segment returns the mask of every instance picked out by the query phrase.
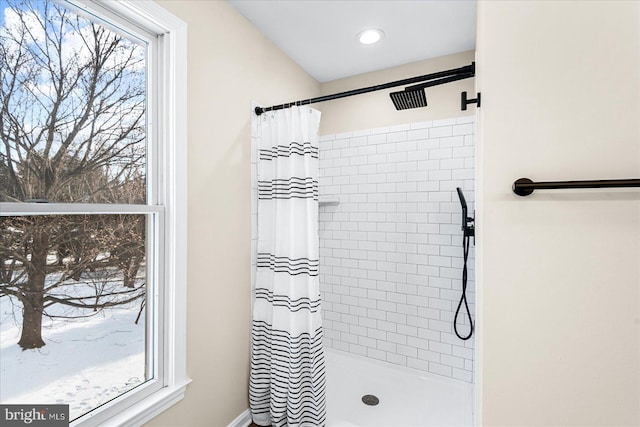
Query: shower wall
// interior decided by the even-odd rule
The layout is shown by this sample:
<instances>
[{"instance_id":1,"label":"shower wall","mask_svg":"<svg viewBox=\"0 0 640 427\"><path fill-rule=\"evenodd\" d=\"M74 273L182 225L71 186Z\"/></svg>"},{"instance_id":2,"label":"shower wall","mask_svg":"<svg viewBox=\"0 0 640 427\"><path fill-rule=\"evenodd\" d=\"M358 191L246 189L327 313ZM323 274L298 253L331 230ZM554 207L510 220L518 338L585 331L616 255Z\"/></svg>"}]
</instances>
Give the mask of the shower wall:
<instances>
[{"instance_id":1,"label":"shower wall","mask_svg":"<svg viewBox=\"0 0 640 427\"><path fill-rule=\"evenodd\" d=\"M470 116L322 136L320 144L320 278L323 306L325 346L469 382L473 379L473 338L464 342L454 335L452 323L461 292L462 251L461 210L455 189L463 188L471 213L474 206L474 117ZM467 297L475 321L475 258L472 244L469 259L469 278ZM461 312L459 332L468 331L468 322ZM338 206L323 205L323 200L337 197L341 200Z\"/></svg>"}]
</instances>

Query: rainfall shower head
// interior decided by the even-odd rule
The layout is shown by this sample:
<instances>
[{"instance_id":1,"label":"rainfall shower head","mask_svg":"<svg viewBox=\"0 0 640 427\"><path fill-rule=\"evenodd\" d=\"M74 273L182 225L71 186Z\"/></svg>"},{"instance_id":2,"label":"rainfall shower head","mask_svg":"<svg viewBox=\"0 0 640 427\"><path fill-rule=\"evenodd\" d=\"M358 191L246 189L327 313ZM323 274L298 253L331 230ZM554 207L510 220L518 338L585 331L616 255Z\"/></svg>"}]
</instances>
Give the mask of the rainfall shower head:
<instances>
[{"instance_id":1,"label":"rainfall shower head","mask_svg":"<svg viewBox=\"0 0 640 427\"><path fill-rule=\"evenodd\" d=\"M425 107L427 106L427 101L425 92L423 87L415 88L409 87L403 91L393 92L389 94L395 106L396 110L401 110Z\"/></svg>"}]
</instances>

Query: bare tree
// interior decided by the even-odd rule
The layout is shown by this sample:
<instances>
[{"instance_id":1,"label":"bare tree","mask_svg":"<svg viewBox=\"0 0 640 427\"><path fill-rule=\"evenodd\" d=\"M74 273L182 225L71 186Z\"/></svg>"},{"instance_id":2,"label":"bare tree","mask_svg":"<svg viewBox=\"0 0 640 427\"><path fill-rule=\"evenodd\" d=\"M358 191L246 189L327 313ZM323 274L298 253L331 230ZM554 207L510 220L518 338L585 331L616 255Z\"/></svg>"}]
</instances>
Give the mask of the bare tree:
<instances>
[{"instance_id":1,"label":"bare tree","mask_svg":"<svg viewBox=\"0 0 640 427\"><path fill-rule=\"evenodd\" d=\"M132 240L143 239L143 234L137 232L145 220L139 215L116 215L59 215L53 222L46 216L30 216L0 217L0 257L11 262L5 262L3 279L0 285L0 295L15 297L23 304L23 327L19 344L24 348L36 348L43 345L41 330L43 316L52 317L78 317L77 310L70 316L51 313L49 310L54 304L83 309L90 315L102 309L131 302L145 296L145 275L133 277L129 286L123 286L123 272L118 269L109 251L122 243L122 225L137 235L125 241L128 246ZM73 247L72 253L63 259L63 268L51 254L59 253L61 247ZM131 229L128 224L135 224Z\"/></svg>"},{"instance_id":2,"label":"bare tree","mask_svg":"<svg viewBox=\"0 0 640 427\"><path fill-rule=\"evenodd\" d=\"M0 202L18 202L41 201L63 203L146 203L145 176L145 116L146 86L144 49L115 31L94 23L56 3L48 1L17 0L9 2L4 24L0 29ZM41 334L42 317L53 304L94 310L125 303L144 296L144 284L135 283L138 271L144 259L144 218L134 215L54 215L50 216L4 217L0 219L0 296L16 297L23 305L22 336L18 344L24 349L44 346ZM120 269L125 287L119 291L110 285L94 286L93 296L76 291L69 283L82 279L93 283L113 267Z\"/></svg>"}]
</instances>

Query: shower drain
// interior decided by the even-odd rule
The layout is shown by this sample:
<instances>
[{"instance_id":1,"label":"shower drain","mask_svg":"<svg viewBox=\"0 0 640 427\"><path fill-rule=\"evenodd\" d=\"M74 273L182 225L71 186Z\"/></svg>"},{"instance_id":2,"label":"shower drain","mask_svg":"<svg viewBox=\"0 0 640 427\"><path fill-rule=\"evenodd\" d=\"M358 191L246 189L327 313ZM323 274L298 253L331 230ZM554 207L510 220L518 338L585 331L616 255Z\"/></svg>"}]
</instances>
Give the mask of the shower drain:
<instances>
[{"instance_id":1,"label":"shower drain","mask_svg":"<svg viewBox=\"0 0 640 427\"><path fill-rule=\"evenodd\" d=\"M379 403L379 399L374 395L367 394L362 397L362 402L367 405L372 406L378 405Z\"/></svg>"}]
</instances>

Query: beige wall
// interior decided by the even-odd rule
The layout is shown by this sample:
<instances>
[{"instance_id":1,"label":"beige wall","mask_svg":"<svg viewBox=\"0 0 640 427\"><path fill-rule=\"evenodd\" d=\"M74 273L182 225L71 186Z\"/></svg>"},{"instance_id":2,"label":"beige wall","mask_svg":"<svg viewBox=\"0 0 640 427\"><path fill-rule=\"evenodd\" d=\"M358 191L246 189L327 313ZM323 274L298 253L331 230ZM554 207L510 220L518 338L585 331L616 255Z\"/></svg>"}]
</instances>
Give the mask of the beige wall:
<instances>
[{"instance_id":1,"label":"beige wall","mask_svg":"<svg viewBox=\"0 0 640 427\"><path fill-rule=\"evenodd\" d=\"M248 387L250 311L250 103L252 99L268 105L294 99L318 96L319 85L281 52L224 1L162 1L158 3L188 23L189 50L188 79L188 168L188 374L193 379L184 400L148 424L152 426L225 426L248 407Z\"/></svg>"},{"instance_id":2,"label":"beige wall","mask_svg":"<svg viewBox=\"0 0 640 427\"><path fill-rule=\"evenodd\" d=\"M475 113L475 106L469 106L467 111L460 111L460 93L467 90L469 98L475 98L474 79L472 78L426 89L428 107L397 112L388 94L405 88L401 87L315 104L323 112L319 134L323 135L424 121L469 115ZM474 50L436 58L328 82L321 84L322 95L331 94L361 88L465 66L474 61Z\"/></svg>"},{"instance_id":3,"label":"beige wall","mask_svg":"<svg viewBox=\"0 0 640 427\"><path fill-rule=\"evenodd\" d=\"M640 273L640 191L539 191L525 199L511 194L511 183L521 176L543 181L640 177L639 24L639 2L554 1L520 2L480 1L479 6L477 83L484 100L479 115L478 237L482 392L483 425L492 426L640 425Z\"/></svg>"}]
</instances>

